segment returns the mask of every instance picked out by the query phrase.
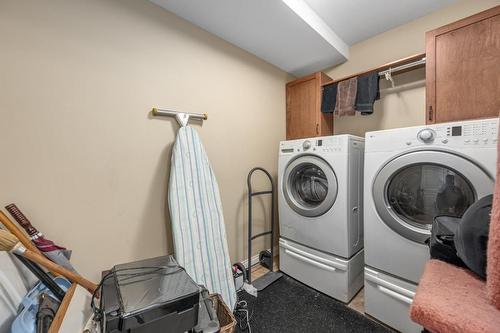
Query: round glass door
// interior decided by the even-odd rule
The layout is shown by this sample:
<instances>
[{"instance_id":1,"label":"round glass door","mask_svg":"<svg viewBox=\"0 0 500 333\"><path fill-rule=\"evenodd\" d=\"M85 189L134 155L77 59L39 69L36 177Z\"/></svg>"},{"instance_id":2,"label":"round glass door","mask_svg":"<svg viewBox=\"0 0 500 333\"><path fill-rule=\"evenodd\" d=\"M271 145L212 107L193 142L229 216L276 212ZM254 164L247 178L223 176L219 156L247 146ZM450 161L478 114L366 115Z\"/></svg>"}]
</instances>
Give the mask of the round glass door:
<instances>
[{"instance_id":1,"label":"round glass door","mask_svg":"<svg viewBox=\"0 0 500 333\"><path fill-rule=\"evenodd\" d=\"M407 223L418 227L430 229L433 220L435 216L442 215L457 217L461 217L465 211L475 200L474 189L463 176L451 169L440 165L424 164L410 166L398 171L391 180L387 188L387 199L395 214Z\"/></svg>"},{"instance_id":2,"label":"round glass door","mask_svg":"<svg viewBox=\"0 0 500 333\"><path fill-rule=\"evenodd\" d=\"M310 155L303 155L294 160L287 166L284 176L283 189L285 197L289 206L300 215L308 217L313 217L322 215L330 209L335 201L337 193L337 179L331 167L322 159L316 156Z\"/></svg>"},{"instance_id":3,"label":"round glass door","mask_svg":"<svg viewBox=\"0 0 500 333\"><path fill-rule=\"evenodd\" d=\"M461 217L465 212L477 199L492 192L494 183L493 179L477 165L457 155L436 151L420 151L401 156L387 163L378 174L374 183L373 194L377 211L384 222L392 229L410 240L423 243L428 239L433 220L437 216L442 215Z\"/></svg>"}]
</instances>

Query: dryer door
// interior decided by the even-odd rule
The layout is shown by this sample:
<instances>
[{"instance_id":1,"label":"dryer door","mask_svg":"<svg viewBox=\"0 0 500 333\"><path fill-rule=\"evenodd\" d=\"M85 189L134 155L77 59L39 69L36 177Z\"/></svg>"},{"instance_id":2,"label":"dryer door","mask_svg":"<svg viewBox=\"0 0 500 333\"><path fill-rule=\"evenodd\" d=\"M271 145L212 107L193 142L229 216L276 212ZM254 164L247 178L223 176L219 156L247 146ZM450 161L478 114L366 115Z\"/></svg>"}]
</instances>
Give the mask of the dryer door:
<instances>
[{"instance_id":1,"label":"dryer door","mask_svg":"<svg viewBox=\"0 0 500 333\"><path fill-rule=\"evenodd\" d=\"M494 185L494 178L480 167L464 157L443 151L415 151L398 157L385 164L378 173L373 184L373 197L377 211L383 221L393 230L404 237L416 242L423 243L429 238L433 218L439 215L461 217L468 207L479 198L492 193Z\"/></svg>"},{"instance_id":2,"label":"dryer door","mask_svg":"<svg viewBox=\"0 0 500 333\"><path fill-rule=\"evenodd\" d=\"M303 216L308 217L314 217L322 215L328 211L333 205L336 199L338 187L337 179L333 170L327 162L318 156L310 155L301 155L289 163L285 170L283 178L283 189L284 196L288 204L294 211Z\"/></svg>"}]
</instances>

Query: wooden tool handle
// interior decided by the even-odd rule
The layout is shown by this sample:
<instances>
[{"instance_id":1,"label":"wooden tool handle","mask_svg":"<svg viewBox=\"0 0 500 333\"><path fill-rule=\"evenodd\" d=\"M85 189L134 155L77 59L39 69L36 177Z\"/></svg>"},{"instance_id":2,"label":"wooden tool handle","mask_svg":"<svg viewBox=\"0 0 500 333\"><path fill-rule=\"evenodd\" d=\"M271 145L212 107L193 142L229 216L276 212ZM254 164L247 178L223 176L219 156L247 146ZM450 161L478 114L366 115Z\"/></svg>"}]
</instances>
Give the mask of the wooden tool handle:
<instances>
[{"instance_id":1,"label":"wooden tool handle","mask_svg":"<svg viewBox=\"0 0 500 333\"><path fill-rule=\"evenodd\" d=\"M49 270L57 273L65 277L73 282L77 283L92 293L97 289L97 285L90 281L75 273L68 270L61 266L56 264L45 257L44 256L34 252L27 249L22 255L27 258L38 264L43 266Z\"/></svg>"},{"instance_id":2,"label":"wooden tool handle","mask_svg":"<svg viewBox=\"0 0 500 333\"><path fill-rule=\"evenodd\" d=\"M42 254L39 250L23 232L1 211L0 212L0 221L7 229L8 230L20 240L24 247L40 255Z\"/></svg>"}]
</instances>

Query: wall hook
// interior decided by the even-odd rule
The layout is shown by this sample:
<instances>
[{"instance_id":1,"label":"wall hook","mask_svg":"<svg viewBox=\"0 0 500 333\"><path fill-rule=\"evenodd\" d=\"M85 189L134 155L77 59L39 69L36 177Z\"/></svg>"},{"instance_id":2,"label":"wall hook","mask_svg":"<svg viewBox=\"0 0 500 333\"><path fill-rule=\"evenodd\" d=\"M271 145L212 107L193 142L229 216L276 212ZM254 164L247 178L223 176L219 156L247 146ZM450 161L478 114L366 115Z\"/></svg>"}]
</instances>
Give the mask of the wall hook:
<instances>
[{"instance_id":1,"label":"wall hook","mask_svg":"<svg viewBox=\"0 0 500 333\"><path fill-rule=\"evenodd\" d=\"M175 116L176 119L180 126L183 127L187 126L187 125L189 121L190 116L186 113L177 113Z\"/></svg>"}]
</instances>

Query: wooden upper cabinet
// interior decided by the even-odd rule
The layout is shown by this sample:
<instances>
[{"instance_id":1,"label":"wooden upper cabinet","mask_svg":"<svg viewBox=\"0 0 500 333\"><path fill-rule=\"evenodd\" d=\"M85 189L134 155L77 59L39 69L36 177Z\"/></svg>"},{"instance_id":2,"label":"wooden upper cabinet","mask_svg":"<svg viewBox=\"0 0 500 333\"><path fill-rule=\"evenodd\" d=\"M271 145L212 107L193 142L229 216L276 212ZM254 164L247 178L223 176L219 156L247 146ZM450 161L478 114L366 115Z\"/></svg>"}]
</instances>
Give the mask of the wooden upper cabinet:
<instances>
[{"instance_id":1,"label":"wooden upper cabinet","mask_svg":"<svg viewBox=\"0 0 500 333\"><path fill-rule=\"evenodd\" d=\"M289 140L312 137L331 135L333 134L333 116L331 113L327 114L321 113L321 109L322 83L332 80L326 74L319 72L290 82L286 86L286 139Z\"/></svg>"},{"instance_id":2,"label":"wooden upper cabinet","mask_svg":"<svg viewBox=\"0 0 500 333\"><path fill-rule=\"evenodd\" d=\"M500 109L500 5L490 9L426 33L426 120L427 124L481 118L498 117Z\"/></svg>"}]
</instances>

